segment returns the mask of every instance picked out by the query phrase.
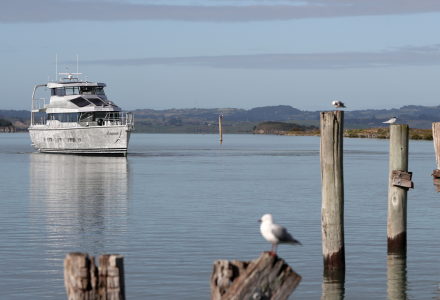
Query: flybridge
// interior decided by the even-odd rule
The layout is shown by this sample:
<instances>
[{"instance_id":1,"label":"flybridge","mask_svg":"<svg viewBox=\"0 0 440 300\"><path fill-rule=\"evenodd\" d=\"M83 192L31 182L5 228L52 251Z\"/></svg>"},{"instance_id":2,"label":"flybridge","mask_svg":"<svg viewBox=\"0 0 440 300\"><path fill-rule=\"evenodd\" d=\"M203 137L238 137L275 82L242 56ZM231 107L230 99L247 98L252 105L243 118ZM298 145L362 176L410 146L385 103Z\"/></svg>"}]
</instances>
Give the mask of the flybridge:
<instances>
[{"instance_id":1,"label":"flybridge","mask_svg":"<svg viewBox=\"0 0 440 300\"><path fill-rule=\"evenodd\" d=\"M79 78L73 76L82 75L82 73L69 73L66 68L66 73L60 73L58 74L65 77L59 80L36 86L34 90L32 108L32 112L61 113L67 113L87 111L120 111L121 109L113 102L107 99L104 90L107 84L101 83L88 82L87 77L85 81L80 80ZM50 89L51 98L43 98L35 99L34 97L36 89L43 86Z\"/></svg>"}]
</instances>

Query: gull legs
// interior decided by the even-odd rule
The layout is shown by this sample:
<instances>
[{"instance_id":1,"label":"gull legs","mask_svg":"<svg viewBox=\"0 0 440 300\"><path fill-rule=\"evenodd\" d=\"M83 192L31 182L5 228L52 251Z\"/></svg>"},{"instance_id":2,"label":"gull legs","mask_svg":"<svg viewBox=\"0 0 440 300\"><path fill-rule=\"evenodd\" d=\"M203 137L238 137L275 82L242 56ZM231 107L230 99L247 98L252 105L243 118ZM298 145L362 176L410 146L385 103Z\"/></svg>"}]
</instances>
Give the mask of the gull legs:
<instances>
[{"instance_id":1,"label":"gull legs","mask_svg":"<svg viewBox=\"0 0 440 300\"><path fill-rule=\"evenodd\" d=\"M270 253L271 256L276 256L277 248L278 245L276 244L272 244L271 250ZM276 249L275 250L275 251L272 250Z\"/></svg>"}]
</instances>

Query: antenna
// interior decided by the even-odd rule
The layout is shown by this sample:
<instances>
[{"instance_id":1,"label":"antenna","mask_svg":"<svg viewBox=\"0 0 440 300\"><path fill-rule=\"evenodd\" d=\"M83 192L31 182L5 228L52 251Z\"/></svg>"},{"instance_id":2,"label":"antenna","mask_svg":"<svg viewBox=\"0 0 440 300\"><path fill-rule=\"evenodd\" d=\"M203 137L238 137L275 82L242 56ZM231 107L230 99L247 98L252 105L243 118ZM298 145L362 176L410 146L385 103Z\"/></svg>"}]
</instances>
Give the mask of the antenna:
<instances>
[{"instance_id":1,"label":"antenna","mask_svg":"<svg viewBox=\"0 0 440 300\"><path fill-rule=\"evenodd\" d=\"M58 76L57 67L57 53L56 56L56 82L57 80L57 74Z\"/></svg>"},{"instance_id":2,"label":"antenna","mask_svg":"<svg viewBox=\"0 0 440 300\"><path fill-rule=\"evenodd\" d=\"M78 72L78 53L77 55L77 74ZM78 79L78 74L77 77Z\"/></svg>"}]
</instances>

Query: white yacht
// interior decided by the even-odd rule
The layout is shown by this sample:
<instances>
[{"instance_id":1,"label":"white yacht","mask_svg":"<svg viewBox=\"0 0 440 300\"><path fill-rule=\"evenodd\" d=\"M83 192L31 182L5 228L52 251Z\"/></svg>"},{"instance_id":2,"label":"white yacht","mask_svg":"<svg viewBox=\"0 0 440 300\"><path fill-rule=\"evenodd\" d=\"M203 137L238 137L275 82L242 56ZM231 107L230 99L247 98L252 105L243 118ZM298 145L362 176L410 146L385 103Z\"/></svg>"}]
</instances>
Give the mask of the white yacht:
<instances>
[{"instance_id":1,"label":"white yacht","mask_svg":"<svg viewBox=\"0 0 440 300\"><path fill-rule=\"evenodd\" d=\"M105 83L94 83L80 80L73 75L81 75L81 73L59 73L68 76L57 81L35 86L32 97L31 123L29 129L32 145L38 152L55 153L121 156L126 156L130 135L134 128L134 118L132 112L122 112L121 108L107 98L104 92ZM38 87L45 87L51 90L51 98L41 98L35 99L35 93ZM36 120L34 115L39 112L44 112L46 116Z\"/></svg>"}]
</instances>

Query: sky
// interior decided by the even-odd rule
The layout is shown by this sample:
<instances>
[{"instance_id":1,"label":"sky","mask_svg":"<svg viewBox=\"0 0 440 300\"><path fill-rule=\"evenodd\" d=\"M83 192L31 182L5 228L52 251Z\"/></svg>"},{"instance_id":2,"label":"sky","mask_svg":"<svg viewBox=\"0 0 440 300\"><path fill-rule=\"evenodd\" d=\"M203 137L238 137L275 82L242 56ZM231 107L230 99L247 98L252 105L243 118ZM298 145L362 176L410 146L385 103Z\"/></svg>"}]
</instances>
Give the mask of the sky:
<instances>
[{"instance_id":1,"label":"sky","mask_svg":"<svg viewBox=\"0 0 440 300\"><path fill-rule=\"evenodd\" d=\"M249 109L262 106L287 105L303 110L332 110L331 101L338 100L344 102L348 110L400 108L405 105L438 106L440 102L440 0L154 0L0 0L0 84L2 92L0 109L30 110L33 87L56 79L56 56L58 61L58 72L76 72L78 56L80 79L106 83L106 96L125 110L144 109L198 108L238 108ZM40 89L37 97L49 96L48 92Z\"/></svg>"}]
</instances>

